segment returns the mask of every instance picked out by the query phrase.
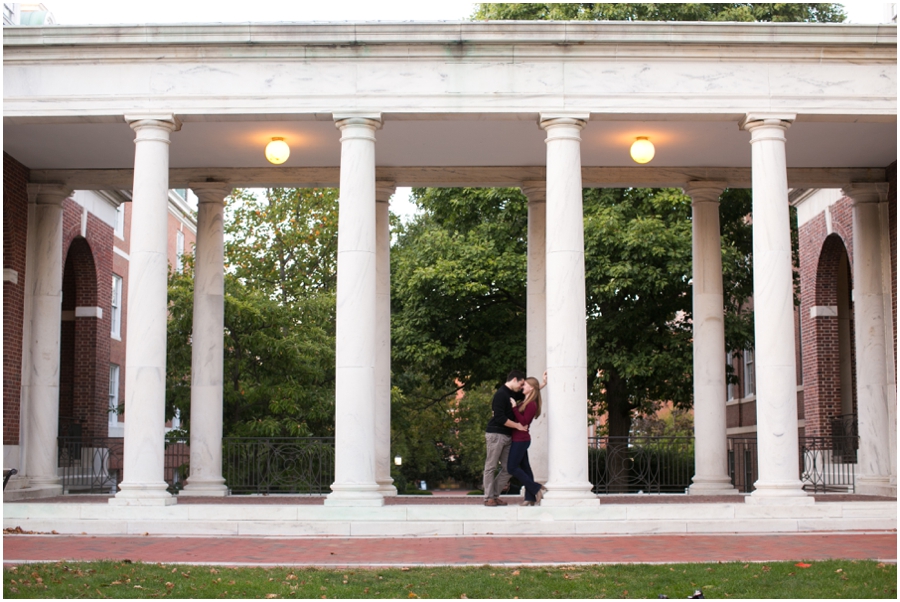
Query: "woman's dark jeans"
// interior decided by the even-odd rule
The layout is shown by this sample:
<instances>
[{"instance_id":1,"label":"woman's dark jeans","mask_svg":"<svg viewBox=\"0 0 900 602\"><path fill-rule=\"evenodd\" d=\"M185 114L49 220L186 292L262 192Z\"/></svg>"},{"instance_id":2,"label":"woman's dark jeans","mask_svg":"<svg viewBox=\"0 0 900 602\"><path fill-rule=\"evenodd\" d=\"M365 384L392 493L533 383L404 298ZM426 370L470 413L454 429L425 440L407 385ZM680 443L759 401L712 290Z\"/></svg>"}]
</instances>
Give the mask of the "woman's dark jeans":
<instances>
[{"instance_id":1,"label":"woman's dark jeans","mask_svg":"<svg viewBox=\"0 0 900 602\"><path fill-rule=\"evenodd\" d=\"M542 487L534 481L533 473L529 463L527 451L530 445L530 441L513 441L509 451L507 471L521 483L522 483L525 489L525 501L536 501L536 495Z\"/></svg>"}]
</instances>

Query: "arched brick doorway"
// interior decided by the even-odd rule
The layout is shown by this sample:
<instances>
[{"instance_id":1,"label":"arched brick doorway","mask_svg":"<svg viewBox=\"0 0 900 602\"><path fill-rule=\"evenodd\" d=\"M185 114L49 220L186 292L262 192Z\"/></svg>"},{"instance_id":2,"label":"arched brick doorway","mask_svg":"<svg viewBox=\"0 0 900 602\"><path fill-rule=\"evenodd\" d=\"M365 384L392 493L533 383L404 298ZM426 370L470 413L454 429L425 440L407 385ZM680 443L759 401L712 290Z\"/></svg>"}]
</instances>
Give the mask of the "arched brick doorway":
<instances>
[{"instance_id":1,"label":"arched brick doorway","mask_svg":"<svg viewBox=\"0 0 900 602\"><path fill-rule=\"evenodd\" d=\"M825 238L821 248L815 273L814 302L809 312L803 346L806 366L804 370L805 434L810 437L851 435L856 433L856 405L854 331L852 297L852 281L849 257L843 239L834 232Z\"/></svg>"},{"instance_id":2,"label":"arched brick doorway","mask_svg":"<svg viewBox=\"0 0 900 602\"><path fill-rule=\"evenodd\" d=\"M64 264L63 283L60 365L59 436L91 438L106 436L108 404L108 346L109 332L102 331L104 313L98 302L98 280L93 251L84 237L75 237L69 247Z\"/></svg>"}]
</instances>

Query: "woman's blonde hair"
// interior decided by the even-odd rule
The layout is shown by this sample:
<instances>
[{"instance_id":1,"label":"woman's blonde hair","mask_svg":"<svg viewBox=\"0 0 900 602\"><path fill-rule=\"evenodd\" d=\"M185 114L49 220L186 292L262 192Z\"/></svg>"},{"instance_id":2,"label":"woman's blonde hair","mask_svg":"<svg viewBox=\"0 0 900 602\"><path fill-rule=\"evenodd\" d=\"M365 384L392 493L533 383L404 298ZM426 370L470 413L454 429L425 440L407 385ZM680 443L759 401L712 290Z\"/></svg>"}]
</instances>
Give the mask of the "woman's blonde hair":
<instances>
[{"instance_id":1,"label":"woman's blonde hair","mask_svg":"<svg viewBox=\"0 0 900 602\"><path fill-rule=\"evenodd\" d=\"M534 419L537 419L541 414L542 404L542 400L540 391L541 387L537 379L533 377L529 377L525 379L532 388L532 390L523 401L518 404L519 411L522 411L527 405L533 401L536 403L536 411Z\"/></svg>"}]
</instances>

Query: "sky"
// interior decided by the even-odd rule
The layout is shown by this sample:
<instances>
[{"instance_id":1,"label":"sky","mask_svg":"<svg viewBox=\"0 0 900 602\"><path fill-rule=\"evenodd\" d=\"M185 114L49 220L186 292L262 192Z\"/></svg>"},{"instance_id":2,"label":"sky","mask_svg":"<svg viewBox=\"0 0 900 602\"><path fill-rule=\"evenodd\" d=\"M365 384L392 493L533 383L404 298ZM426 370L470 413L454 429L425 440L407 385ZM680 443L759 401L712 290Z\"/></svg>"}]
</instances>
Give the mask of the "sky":
<instances>
[{"instance_id":1,"label":"sky","mask_svg":"<svg viewBox=\"0 0 900 602\"><path fill-rule=\"evenodd\" d=\"M151 1L117 0L44 0L44 4L53 14L57 23L63 25L112 24L211 23L318 21L451 21L468 20L477 3L457 0L417 0L347 1L265 0L253 3L224 0L155 0ZM875 2L844 2L850 23L877 23L882 21L885 13L884 4ZM410 188L398 188L391 202L391 211L406 219L414 215L417 207L409 200Z\"/></svg>"}]
</instances>

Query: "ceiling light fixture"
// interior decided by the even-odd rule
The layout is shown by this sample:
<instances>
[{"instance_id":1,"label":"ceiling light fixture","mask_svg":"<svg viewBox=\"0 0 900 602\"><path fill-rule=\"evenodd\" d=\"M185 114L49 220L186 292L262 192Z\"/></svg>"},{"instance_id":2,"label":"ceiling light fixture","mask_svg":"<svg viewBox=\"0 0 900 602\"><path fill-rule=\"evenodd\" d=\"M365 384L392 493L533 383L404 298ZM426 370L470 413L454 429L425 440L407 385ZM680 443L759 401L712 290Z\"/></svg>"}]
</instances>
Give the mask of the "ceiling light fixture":
<instances>
[{"instance_id":1,"label":"ceiling light fixture","mask_svg":"<svg viewBox=\"0 0 900 602\"><path fill-rule=\"evenodd\" d=\"M277 165L283 164L290 157L290 149L282 137L273 137L271 141L267 145L265 149L265 155L267 160L271 163Z\"/></svg>"},{"instance_id":2,"label":"ceiling light fixture","mask_svg":"<svg viewBox=\"0 0 900 602\"><path fill-rule=\"evenodd\" d=\"M649 141L648 137L642 136L637 138L631 147L630 152L632 159L639 164L645 164L652 160L655 154L655 146Z\"/></svg>"}]
</instances>

